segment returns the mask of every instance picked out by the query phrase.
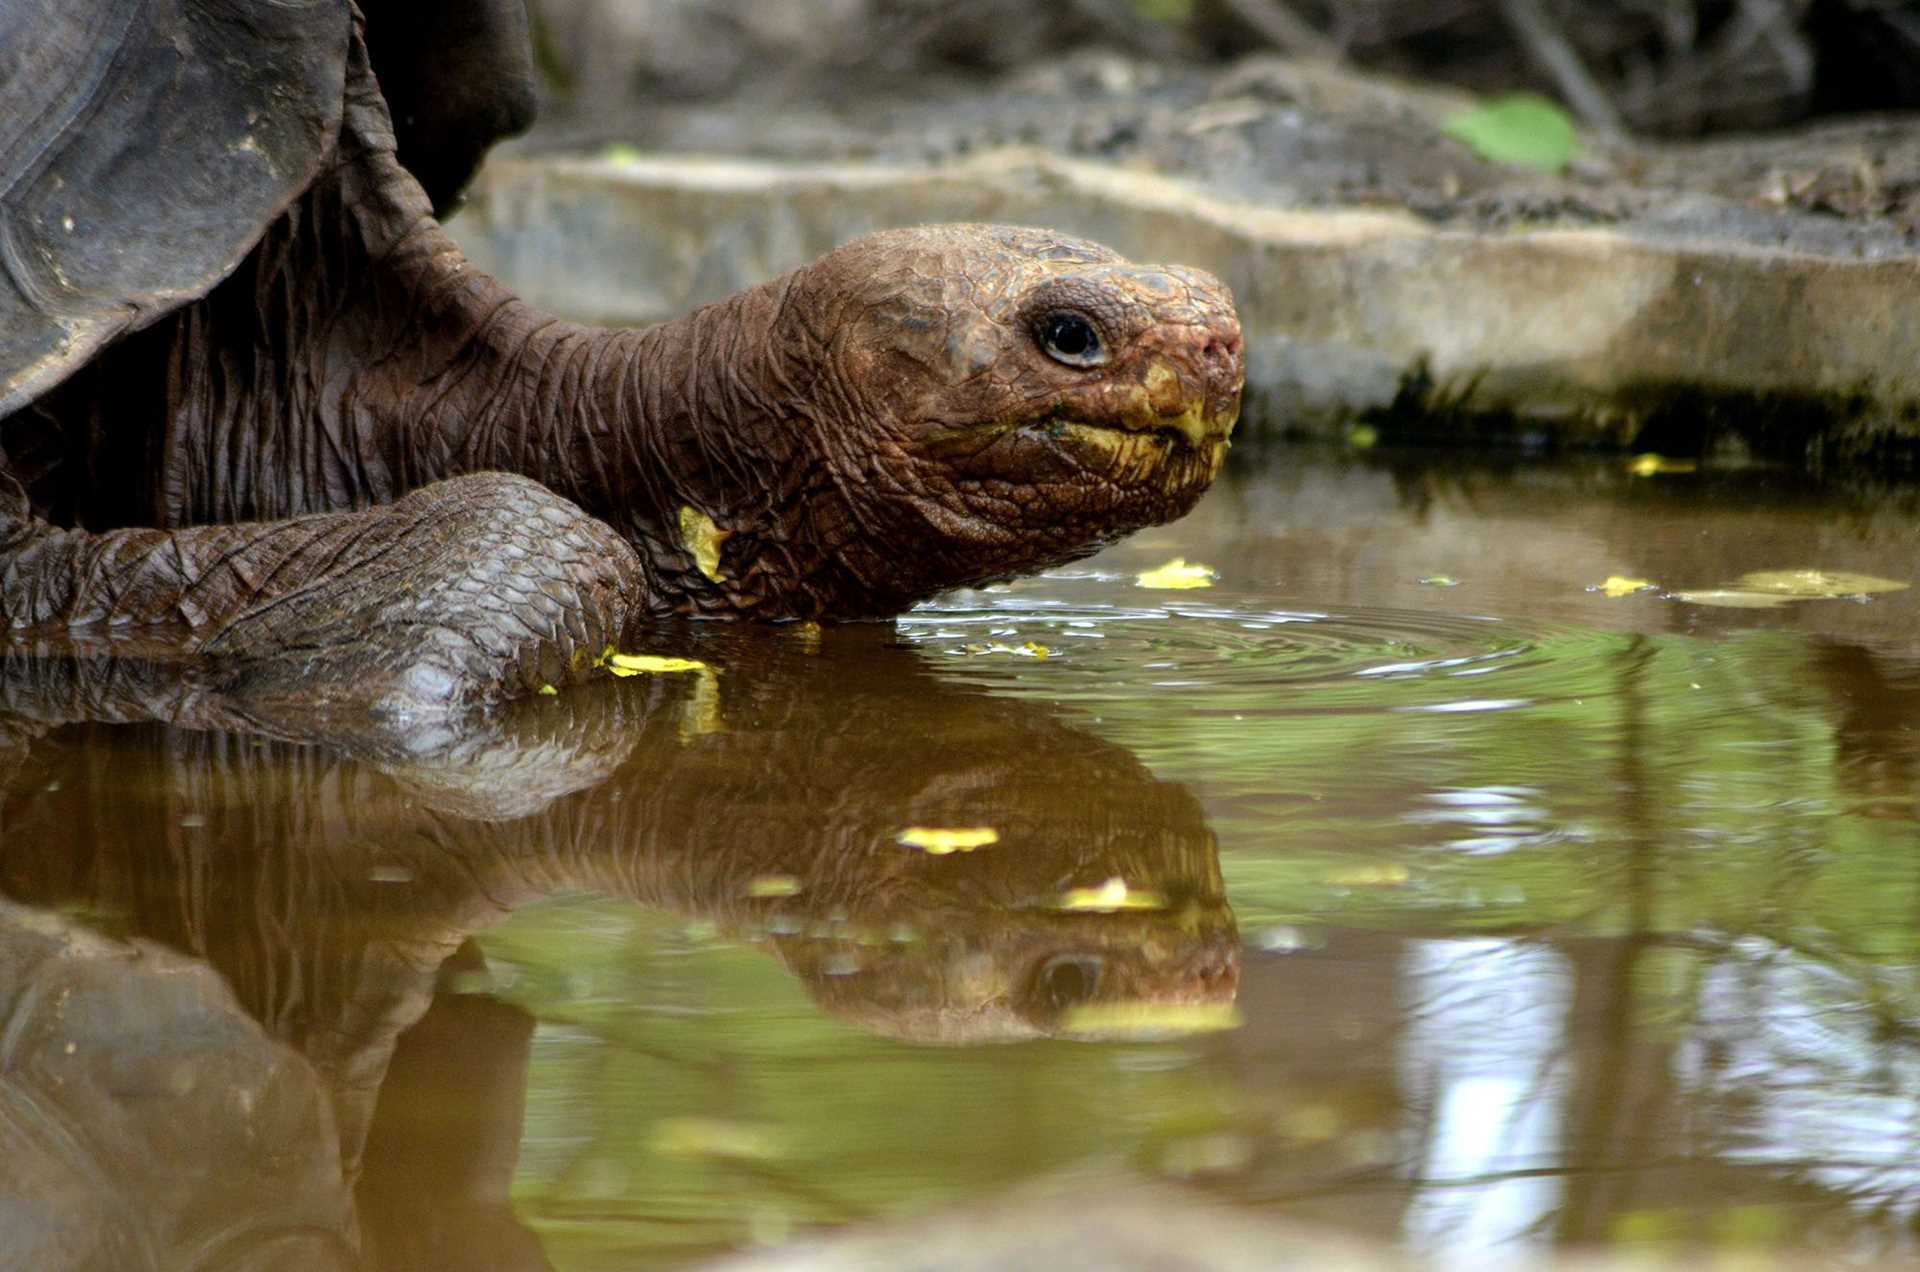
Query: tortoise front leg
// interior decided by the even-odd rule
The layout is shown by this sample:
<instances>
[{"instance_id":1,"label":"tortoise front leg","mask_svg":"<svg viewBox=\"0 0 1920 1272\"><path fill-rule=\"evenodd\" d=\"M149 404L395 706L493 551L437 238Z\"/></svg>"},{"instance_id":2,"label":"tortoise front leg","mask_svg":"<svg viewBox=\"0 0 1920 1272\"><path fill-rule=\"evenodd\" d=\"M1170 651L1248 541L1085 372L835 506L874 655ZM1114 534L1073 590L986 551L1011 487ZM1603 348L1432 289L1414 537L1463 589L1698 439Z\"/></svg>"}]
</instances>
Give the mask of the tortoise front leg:
<instances>
[{"instance_id":1,"label":"tortoise front leg","mask_svg":"<svg viewBox=\"0 0 1920 1272\"><path fill-rule=\"evenodd\" d=\"M32 517L18 485L0 475L0 628L26 632L111 627L174 641L199 664L211 691L328 709L361 710L392 717L456 709L577 680L641 607L648 583L637 553L611 528L533 481L502 473L480 473L430 484L387 506L268 522L158 530L125 529L96 533L58 529Z\"/></svg>"}]
</instances>

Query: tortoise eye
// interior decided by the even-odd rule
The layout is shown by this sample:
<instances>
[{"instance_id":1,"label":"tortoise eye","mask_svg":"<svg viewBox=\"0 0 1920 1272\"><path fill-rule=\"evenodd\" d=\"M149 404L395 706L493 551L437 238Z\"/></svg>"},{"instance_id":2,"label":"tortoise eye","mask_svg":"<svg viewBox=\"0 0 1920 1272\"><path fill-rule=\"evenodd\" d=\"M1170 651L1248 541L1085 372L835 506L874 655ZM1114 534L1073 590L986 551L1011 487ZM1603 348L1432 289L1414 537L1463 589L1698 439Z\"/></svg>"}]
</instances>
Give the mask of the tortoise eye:
<instances>
[{"instance_id":1,"label":"tortoise eye","mask_svg":"<svg viewBox=\"0 0 1920 1272\"><path fill-rule=\"evenodd\" d=\"M1052 311L1042 317L1038 325L1038 338L1045 352L1056 361L1076 367L1090 367L1102 365L1107 361L1107 352L1093 324L1083 315L1070 311Z\"/></svg>"}]
</instances>

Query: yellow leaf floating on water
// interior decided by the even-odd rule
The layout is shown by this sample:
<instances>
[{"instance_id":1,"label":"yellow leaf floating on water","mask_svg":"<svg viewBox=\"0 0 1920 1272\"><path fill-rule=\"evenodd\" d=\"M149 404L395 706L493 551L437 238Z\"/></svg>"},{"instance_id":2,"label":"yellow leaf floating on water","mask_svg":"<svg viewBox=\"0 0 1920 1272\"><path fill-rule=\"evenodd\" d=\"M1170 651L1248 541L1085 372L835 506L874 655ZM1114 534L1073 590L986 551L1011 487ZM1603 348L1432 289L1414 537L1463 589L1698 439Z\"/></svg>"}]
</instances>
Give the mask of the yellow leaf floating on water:
<instances>
[{"instance_id":1,"label":"yellow leaf floating on water","mask_svg":"<svg viewBox=\"0 0 1920 1272\"><path fill-rule=\"evenodd\" d=\"M1245 1020L1231 1003L1164 1003L1135 1001L1089 1004L1068 1009L1058 1026L1063 1033L1114 1038L1146 1038L1214 1032L1241 1027Z\"/></svg>"},{"instance_id":2,"label":"yellow leaf floating on water","mask_svg":"<svg viewBox=\"0 0 1920 1272\"><path fill-rule=\"evenodd\" d=\"M1664 474L1694 473L1698 468L1697 461L1671 458L1652 453L1647 453L1633 457L1627 464L1627 471L1633 475L1647 477Z\"/></svg>"},{"instance_id":3,"label":"yellow leaf floating on water","mask_svg":"<svg viewBox=\"0 0 1920 1272\"><path fill-rule=\"evenodd\" d=\"M1165 898L1158 892L1147 889L1131 889L1122 878L1114 876L1098 887L1069 889L1060 896L1058 909L1097 913L1110 913L1126 910L1155 910L1167 908Z\"/></svg>"},{"instance_id":4,"label":"yellow leaf floating on water","mask_svg":"<svg viewBox=\"0 0 1920 1272\"><path fill-rule=\"evenodd\" d=\"M1028 641L1018 646L995 642L983 644L977 643L964 644L961 648L963 653L970 656L976 656L997 654L1044 659L1050 656L1051 652L1050 648L1032 641Z\"/></svg>"},{"instance_id":5,"label":"yellow leaf floating on water","mask_svg":"<svg viewBox=\"0 0 1920 1272\"><path fill-rule=\"evenodd\" d=\"M1857 573L1811 569L1792 569L1751 572L1743 575L1738 582L1739 588L1800 598L1817 599L1862 595L1908 589L1910 583Z\"/></svg>"},{"instance_id":6,"label":"yellow leaf floating on water","mask_svg":"<svg viewBox=\"0 0 1920 1272\"><path fill-rule=\"evenodd\" d=\"M1137 574L1136 585L1141 588L1161 590L1179 590L1210 587L1218 572L1205 565L1188 563L1184 558L1176 558L1157 568Z\"/></svg>"},{"instance_id":7,"label":"yellow leaf floating on water","mask_svg":"<svg viewBox=\"0 0 1920 1272\"><path fill-rule=\"evenodd\" d=\"M1850 572L1833 572L1813 569L1748 572L1733 587L1674 593L1673 599L1694 604L1727 608L1777 608L1803 600L1836 599L1902 590L1911 586L1906 582Z\"/></svg>"},{"instance_id":8,"label":"yellow leaf floating on water","mask_svg":"<svg viewBox=\"0 0 1920 1272\"><path fill-rule=\"evenodd\" d=\"M911 827L899 832L895 841L903 846L919 849L931 855L945 855L958 852L968 852L998 842L999 836L997 830L985 827L965 828L945 828Z\"/></svg>"},{"instance_id":9,"label":"yellow leaf floating on water","mask_svg":"<svg viewBox=\"0 0 1920 1272\"><path fill-rule=\"evenodd\" d=\"M752 878L745 887L745 895L750 898L782 898L796 895L803 890L800 881L792 876L781 874L770 874Z\"/></svg>"},{"instance_id":10,"label":"yellow leaf floating on water","mask_svg":"<svg viewBox=\"0 0 1920 1272\"><path fill-rule=\"evenodd\" d=\"M712 669L700 660L663 656L619 653L609 645L595 662L595 666L604 667L614 675L624 677L642 674L693 672L706 672Z\"/></svg>"},{"instance_id":11,"label":"yellow leaf floating on water","mask_svg":"<svg viewBox=\"0 0 1920 1272\"><path fill-rule=\"evenodd\" d=\"M1325 876L1325 882L1342 886L1397 886L1406 884L1410 878L1410 871L1403 865L1367 865L1336 870Z\"/></svg>"},{"instance_id":12,"label":"yellow leaf floating on water","mask_svg":"<svg viewBox=\"0 0 1920 1272\"><path fill-rule=\"evenodd\" d=\"M1614 575L1604 580L1597 588L1588 588L1589 591L1599 591L1612 600L1639 592L1650 590L1658 586L1650 580Z\"/></svg>"},{"instance_id":13,"label":"yellow leaf floating on water","mask_svg":"<svg viewBox=\"0 0 1920 1272\"><path fill-rule=\"evenodd\" d=\"M654 1151L665 1156L752 1161L768 1161L782 1157L783 1149L777 1134L771 1127L700 1117L667 1118L655 1123L649 1140Z\"/></svg>"},{"instance_id":14,"label":"yellow leaf floating on water","mask_svg":"<svg viewBox=\"0 0 1920 1272\"><path fill-rule=\"evenodd\" d=\"M1422 577L1416 580L1418 584L1426 586L1446 587L1451 588L1459 585L1459 579L1449 575L1437 574Z\"/></svg>"},{"instance_id":15,"label":"yellow leaf floating on water","mask_svg":"<svg viewBox=\"0 0 1920 1272\"><path fill-rule=\"evenodd\" d=\"M1708 589L1670 593L1670 599L1697 605L1722 608L1751 609L1767 609L1784 607L1801 598L1784 595L1734 589Z\"/></svg>"},{"instance_id":16,"label":"yellow leaf floating on water","mask_svg":"<svg viewBox=\"0 0 1920 1272\"><path fill-rule=\"evenodd\" d=\"M538 694L545 696L556 696L558 692L557 688L551 684L544 684L539 687Z\"/></svg>"}]
</instances>

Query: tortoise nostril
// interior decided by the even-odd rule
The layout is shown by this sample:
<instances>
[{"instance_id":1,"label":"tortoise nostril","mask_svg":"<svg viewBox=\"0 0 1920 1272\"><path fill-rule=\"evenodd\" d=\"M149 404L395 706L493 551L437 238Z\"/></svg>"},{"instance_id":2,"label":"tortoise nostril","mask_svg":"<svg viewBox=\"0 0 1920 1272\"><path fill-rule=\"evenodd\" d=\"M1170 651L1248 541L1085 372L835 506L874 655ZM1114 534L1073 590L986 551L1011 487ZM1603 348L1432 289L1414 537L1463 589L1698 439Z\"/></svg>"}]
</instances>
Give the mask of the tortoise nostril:
<instances>
[{"instance_id":1,"label":"tortoise nostril","mask_svg":"<svg viewBox=\"0 0 1920 1272\"><path fill-rule=\"evenodd\" d=\"M1238 392L1241 386L1242 370L1240 362L1241 340L1237 332L1211 332L1201 350L1201 362L1210 397L1217 399Z\"/></svg>"},{"instance_id":2,"label":"tortoise nostril","mask_svg":"<svg viewBox=\"0 0 1920 1272\"><path fill-rule=\"evenodd\" d=\"M1203 356L1209 362L1215 363L1229 359L1239 353L1242 340L1236 335L1230 336L1216 336L1208 340L1203 349Z\"/></svg>"}]
</instances>

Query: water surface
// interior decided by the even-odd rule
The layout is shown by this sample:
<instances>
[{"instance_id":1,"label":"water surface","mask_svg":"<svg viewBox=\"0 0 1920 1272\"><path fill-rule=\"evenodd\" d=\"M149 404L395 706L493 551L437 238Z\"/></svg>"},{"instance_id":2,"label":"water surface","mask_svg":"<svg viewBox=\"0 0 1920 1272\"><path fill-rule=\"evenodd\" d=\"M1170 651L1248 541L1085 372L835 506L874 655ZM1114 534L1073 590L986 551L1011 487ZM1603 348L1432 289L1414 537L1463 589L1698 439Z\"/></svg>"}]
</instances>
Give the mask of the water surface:
<instances>
[{"instance_id":1,"label":"water surface","mask_svg":"<svg viewBox=\"0 0 1920 1272\"><path fill-rule=\"evenodd\" d=\"M1827 491L1758 471L1633 477L1615 461L1537 463L1245 448L1195 515L1045 577L945 598L890 626L660 629L644 651L700 658L711 673L633 677L418 734L341 734L181 698L163 668L40 659L4 646L0 671L0 1136L15 1243L43 1267L82 1266L90 1249L260 1260L258 1266L657 1267L1036 1183L1089 1193L1149 1178L1258 1214L1326 1225L1465 1265L1564 1246L1791 1251L1859 1263L1920 1257L1920 605L1912 590L1731 610L1663 598L1787 567L1912 578L1920 499ZM937 855L898 842L908 828L994 830L994 843ZM1210 587L1152 591L1137 576L1178 556L1218 572ZM1614 575L1659 585L1621 598L1593 589Z\"/></svg>"}]
</instances>

